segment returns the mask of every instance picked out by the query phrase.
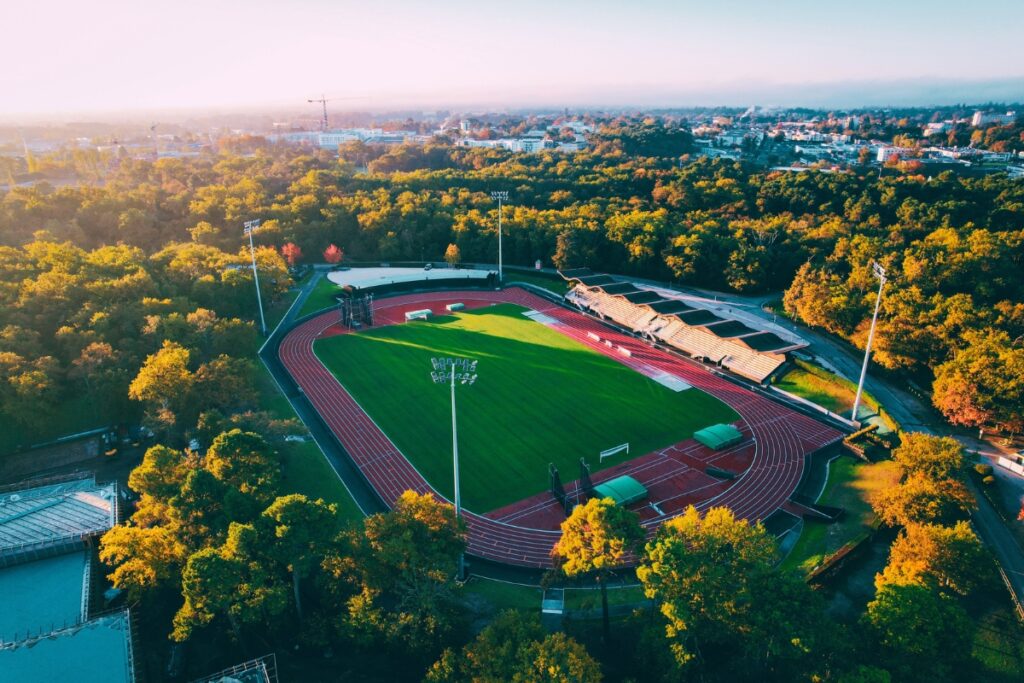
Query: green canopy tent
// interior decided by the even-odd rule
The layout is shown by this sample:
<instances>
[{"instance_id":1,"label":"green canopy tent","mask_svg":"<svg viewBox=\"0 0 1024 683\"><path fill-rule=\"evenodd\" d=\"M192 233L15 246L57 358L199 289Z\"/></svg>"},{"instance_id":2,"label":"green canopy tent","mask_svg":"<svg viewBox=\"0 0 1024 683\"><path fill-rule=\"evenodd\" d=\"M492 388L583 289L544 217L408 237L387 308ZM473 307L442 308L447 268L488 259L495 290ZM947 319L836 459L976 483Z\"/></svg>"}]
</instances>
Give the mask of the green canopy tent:
<instances>
[{"instance_id":1,"label":"green canopy tent","mask_svg":"<svg viewBox=\"0 0 1024 683\"><path fill-rule=\"evenodd\" d=\"M594 495L599 498L612 498L616 504L624 506L644 499L647 495L647 489L635 479L629 476L621 476L594 487Z\"/></svg>"},{"instance_id":2,"label":"green canopy tent","mask_svg":"<svg viewBox=\"0 0 1024 683\"><path fill-rule=\"evenodd\" d=\"M743 435L736 427L726 424L717 424L705 428L698 431L693 434L693 438L702 444L714 450L719 450L733 445L743 440Z\"/></svg>"}]
</instances>

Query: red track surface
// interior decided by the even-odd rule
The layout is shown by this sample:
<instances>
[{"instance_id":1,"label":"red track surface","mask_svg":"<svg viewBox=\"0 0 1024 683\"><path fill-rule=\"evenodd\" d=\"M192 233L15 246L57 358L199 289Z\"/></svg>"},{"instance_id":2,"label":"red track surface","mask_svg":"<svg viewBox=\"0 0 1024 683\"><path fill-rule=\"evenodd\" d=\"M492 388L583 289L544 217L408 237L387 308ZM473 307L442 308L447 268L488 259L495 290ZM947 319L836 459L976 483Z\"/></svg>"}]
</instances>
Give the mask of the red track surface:
<instances>
[{"instance_id":1,"label":"red track surface","mask_svg":"<svg viewBox=\"0 0 1024 683\"><path fill-rule=\"evenodd\" d=\"M635 338L615 332L578 313L553 304L515 287L498 292L474 291L415 294L375 301L375 322L379 325L403 321L405 312L426 307L441 311L446 303L461 302L470 308L499 303L513 303L542 312L557 321L556 329L582 343L648 375L653 371L666 371L729 404L742 418L736 425L752 439L726 455L725 468L749 465L740 477L730 482L715 481L693 466L720 457L689 440L600 473L595 482L624 473L634 473L651 488L669 480L679 493L675 498L663 498L662 516L648 509L643 522L650 532L692 502L701 510L714 506L728 506L741 518L761 521L782 506L797 486L804 467L804 455L842 438L840 432L710 373L706 369L653 348ZM319 337L346 332L336 325L337 311L329 311L298 326L283 339L278 353L284 365L382 499L390 505L406 490L437 493L315 356L312 343ZM507 564L535 567L551 567L550 551L560 532L545 527L550 516L542 511L548 505L540 495L515 506L527 514L506 508L486 516L464 511L469 532L468 553ZM591 332L631 351L629 359L587 336ZM532 513L537 513L536 525L528 524Z\"/></svg>"}]
</instances>

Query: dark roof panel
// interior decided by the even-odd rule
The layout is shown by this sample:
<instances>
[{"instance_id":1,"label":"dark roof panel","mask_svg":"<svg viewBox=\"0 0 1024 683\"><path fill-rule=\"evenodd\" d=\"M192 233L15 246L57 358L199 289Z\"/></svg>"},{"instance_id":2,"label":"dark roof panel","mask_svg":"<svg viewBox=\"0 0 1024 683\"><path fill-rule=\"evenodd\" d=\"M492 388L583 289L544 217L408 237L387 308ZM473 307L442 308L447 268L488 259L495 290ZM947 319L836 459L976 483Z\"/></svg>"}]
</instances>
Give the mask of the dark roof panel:
<instances>
[{"instance_id":1,"label":"dark roof panel","mask_svg":"<svg viewBox=\"0 0 1024 683\"><path fill-rule=\"evenodd\" d=\"M599 288L605 293L611 295L619 295L641 291L631 283L625 282L617 282L609 285L599 285Z\"/></svg>"},{"instance_id":2,"label":"dark roof panel","mask_svg":"<svg viewBox=\"0 0 1024 683\"><path fill-rule=\"evenodd\" d=\"M706 327L707 331L720 338L731 338L740 337L744 335L752 335L758 331L734 320L727 320L724 322L710 325Z\"/></svg>"},{"instance_id":3,"label":"dark roof panel","mask_svg":"<svg viewBox=\"0 0 1024 683\"><path fill-rule=\"evenodd\" d=\"M641 290L634 293L623 294L623 298L634 304L643 304L653 302L660 299L660 295L650 290Z\"/></svg>"},{"instance_id":4,"label":"dark roof panel","mask_svg":"<svg viewBox=\"0 0 1024 683\"><path fill-rule=\"evenodd\" d=\"M710 312L705 309L696 309L689 312L680 313L675 315L678 319L687 324L693 326L702 326L724 321L723 319Z\"/></svg>"},{"instance_id":5,"label":"dark roof panel","mask_svg":"<svg viewBox=\"0 0 1024 683\"><path fill-rule=\"evenodd\" d=\"M653 302L645 305L657 313L665 315L690 311L695 308L682 301L674 299Z\"/></svg>"},{"instance_id":6,"label":"dark roof panel","mask_svg":"<svg viewBox=\"0 0 1024 683\"><path fill-rule=\"evenodd\" d=\"M600 286L617 282L611 276L604 274L597 274L576 278L579 282L588 287Z\"/></svg>"},{"instance_id":7,"label":"dark roof panel","mask_svg":"<svg viewBox=\"0 0 1024 683\"><path fill-rule=\"evenodd\" d=\"M577 268L573 269L567 269L558 272L565 280L573 280L592 275L592 271L588 268Z\"/></svg>"},{"instance_id":8,"label":"dark roof panel","mask_svg":"<svg viewBox=\"0 0 1024 683\"><path fill-rule=\"evenodd\" d=\"M785 349L790 349L801 345L785 340L770 332L762 332L760 333L751 335L738 340L737 341L758 352L770 352Z\"/></svg>"}]
</instances>

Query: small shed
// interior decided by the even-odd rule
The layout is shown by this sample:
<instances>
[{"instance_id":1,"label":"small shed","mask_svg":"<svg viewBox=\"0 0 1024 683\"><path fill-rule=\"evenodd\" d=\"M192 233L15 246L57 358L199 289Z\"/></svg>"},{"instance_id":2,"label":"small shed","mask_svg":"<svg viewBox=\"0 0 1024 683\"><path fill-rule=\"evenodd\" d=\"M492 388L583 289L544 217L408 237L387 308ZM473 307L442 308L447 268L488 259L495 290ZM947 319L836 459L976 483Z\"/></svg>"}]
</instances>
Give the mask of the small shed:
<instances>
[{"instance_id":1,"label":"small shed","mask_svg":"<svg viewBox=\"0 0 1024 683\"><path fill-rule=\"evenodd\" d=\"M594 487L594 495L600 498L612 498L616 504L624 506L642 500L647 497L647 489L636 480L628 475L624 475L608 481Z\"/></svg>"},{"instance_id":2,"label":"small shed","mask_svg":"<svg viewBox=\"0 0 1024 683\"><path fill-rule=\"evenodd\" d=\"M702 444L714 450L718 450L729 447L742 441L743 437L742 433L734 426L727 424L717 424L705 428L698 431L693 434L693 438Z\"/></svg>"}]
</instances>

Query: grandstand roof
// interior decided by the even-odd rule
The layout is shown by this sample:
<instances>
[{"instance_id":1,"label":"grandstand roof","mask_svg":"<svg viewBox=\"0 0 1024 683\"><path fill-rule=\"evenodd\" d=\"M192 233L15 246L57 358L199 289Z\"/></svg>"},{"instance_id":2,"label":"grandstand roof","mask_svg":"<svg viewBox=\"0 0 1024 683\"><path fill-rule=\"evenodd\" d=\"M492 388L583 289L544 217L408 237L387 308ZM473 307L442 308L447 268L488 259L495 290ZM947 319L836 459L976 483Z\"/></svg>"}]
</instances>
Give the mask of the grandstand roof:
<instances>
[{"instance_id":1,"label":"grandstand roof","mask_svg":"<svg viewBox=\"0 0 1024 683\"><path fill-rule=\"evenodd\" d=\"M695 309L691 311L678 314L674 314L676 318L691 326L704 326L724 321L724 319L704 309Z\"/></svg>"},{"instance_id":2,"label":"grandstand roof","mask_svg":"<svg viewBox=\"0 0 1024 683\"><path fill-rule=\"evenodd\" d=\"M594 487L594 494L601 498L611 498L619 505L627 505L643 499L647 496L647 489L636 480L628 475L624 475L608 481Z\"/></svg>"},{"instance_id":3,"label":"grandstand roof","mask_svg":"<svg viewBox=\"0 0 1024 683\"><path fill-rule=\"evenodd\" d=\"M3 597L3 607L0 611L0 643L16 641L79 623L83 618L83 585L87 567L88 558L84 549L76 551L0 568L0 593Z\"/></svg>"},{"instance_id":4,"label":"grandstand roof","mask_svg":"<svg viewBox=\"0 0 1024 683\"><path fill-rule=\"evenodd\" d=\"M723 322L706 326L706 330L711 333L720 338L731 338L754 334L759 331L734 320L727 320Z\"/></svg>"},{"instance_id":5,"label":"grandstand roof","mask_svg":"<svg viewBox=\"0 0 1024 683\"><path fill-rule=\"evenodd\" d=\"M644 304L649 308L655 312L664 315L686 312L694 310L694 307L680 300L674 299L667 299Z\"/></svg>"},{"instance_id":6,"label":"grandstand roof","mask_svg":"<svg viewBox=\"0 0 1024 683\"><path fill-rule=\"evenodd\" d=\"M611 295L619 295L641 291L634 284L626 282L617 282L610 284L597 286L605 293Z\"/></svg>"},{"instance_id":7,"label":"grandstand roof","mask_svg":"<svg viewBox=\"0 0 1024 683\"><path fill-rule=\"evenodd\" d=\"M116 523L116 483L97 485L94 479L88 478L0 494L0 561L28 547L39 548L70 539L81 538L106 531Z\"/></svg>"},{"instance_id":8,"label":"grandstand roof","mask_svg":"<svg viewBox=\"0 0 1024 683\"><path fill-rule=\"evenodd\" d=\"M781 338L770 332L761 332L735 340L758 352L784 352L804 346Z\"/></svg>"},{"instance_id":9,"label":"grandstand roof","mask_svg":"<svg viewBox=\"0 0 1024 683\"><path fill-rule=\"evenodd\" d=\"M560 270L559 273L565 280L577 280L584 277L590 276L594 274L589 268L583 267L585 268L579 268Z\"/></svg>"},{"instance_id":10,"label":"grandstand roof","mask_svg":"<svg viewBox=\"0 0 1024 683\"><path fill-rule=\"evenodd\" d=\"M603 274L598 274L594 275L586 276L580 278L576 278L579 282L588 287L600 286L617 282L611 276Z\"/></svg>"},{"instance_id":11,"label":"grandstand roof","mask_svg":"<svg viewBox=\"0 0 1024 683\"><path fill-rule=\"evenodd\" d=\"M721 449L739 442L743 437L741 432L734 426L727 424L716 424L699 430L693 434L693 438L704 445L715 450Z\"/></svg>"},{"instance_id":12,"label":"grandstand roof","mask_svg":"<svg viewBox=\"0 0 1024 683\"><path fill-rule=\"evenodd\" d=\"M645 304L660 300L661 296L655 292L648 290L641 290L634 293L629 293L622 295L622 297L634 304Z\"/></svg>"}]
</instances>

